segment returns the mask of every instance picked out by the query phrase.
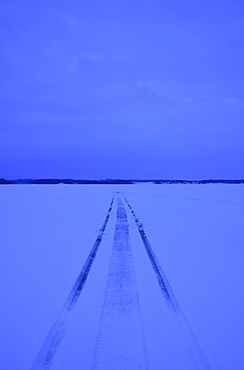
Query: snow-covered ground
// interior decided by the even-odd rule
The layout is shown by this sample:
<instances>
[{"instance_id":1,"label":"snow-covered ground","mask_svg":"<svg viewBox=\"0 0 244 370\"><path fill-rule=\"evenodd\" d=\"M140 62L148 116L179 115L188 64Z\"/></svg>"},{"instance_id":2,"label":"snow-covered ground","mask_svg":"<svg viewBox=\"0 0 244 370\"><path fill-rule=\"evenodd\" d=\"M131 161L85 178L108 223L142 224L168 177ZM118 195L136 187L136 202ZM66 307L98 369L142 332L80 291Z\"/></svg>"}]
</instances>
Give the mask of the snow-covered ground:
<instances>
[{"instance_id":1,"label":"snow-covered ground","mask_svg":"<svg viewBox=\"0 0 244 370\"><path fill-rule=\"evenodd\" d=\"M97 237L108 211L114 192L121 192L126 198L142 224L147 237L167 277L173 291L201 349L205 354L211 369L242 370L244 362L243 343L244 338L243 295L244 185L162 185L6 185L0 186L1 208L1 292L2 302L0 307L1 327L1 350L0 360L1 368L8 370L25 370L31 368L52 326L57 319ZM120 258L114 256L115 224L118 229L117 204L115 199L108 223L85 286L80 295L79 301L68 320L64 336L54 358L52 370L99 369L99 358L107 355L108 349L101 341L102 329L109 321L112 303L108 293L111 283L111 264L118 265ZM137 325L136 336L138 344L142 335L145 348L140 355L144 357L150 370L182 370L194 368L188 360L184 340L166 304L153 269L147 255L135 221L122 195L120 194L127 216L132 258L133 281L137 282L138 298L133 315L138 312L142 325L142 333ZM126 346L129 357L132 351ZM107 300L110 308L106 309Z\"/></svg>"}]
</instances>

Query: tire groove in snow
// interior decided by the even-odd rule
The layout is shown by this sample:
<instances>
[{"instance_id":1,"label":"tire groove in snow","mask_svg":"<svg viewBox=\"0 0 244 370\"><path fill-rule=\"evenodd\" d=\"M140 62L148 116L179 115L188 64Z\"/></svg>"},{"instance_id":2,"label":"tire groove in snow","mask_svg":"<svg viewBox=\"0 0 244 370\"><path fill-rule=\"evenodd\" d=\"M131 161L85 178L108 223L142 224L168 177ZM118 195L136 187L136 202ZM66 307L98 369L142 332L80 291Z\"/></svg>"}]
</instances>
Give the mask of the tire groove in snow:
<instances>
[{"instance_id":1,"label":"tire groove in snow","mask_svg":"<svg viewBox=\"0 0 244 370\"><path fill-rule=\"evenodd\" d=\"M158 281L159 286L172 317L175 327L178 332L181 341L185 349L185 352L188 358L189 364L192 369L201 370L211 370L207 360L205 355L202 350L196 338L194 333L187 320L180 306L164 272L161 267L159 262L151 246L145 233L143 225L138 218L132 208L128 201L122 193L124 199L132 214L136 224L147 254L148 256Z\"/></svg>"},{"instance_id":2,"label":"tire groove in snow","mask_svg":"<svg viewBox=\"0 0 244 370\"><path fill-rule=\"evenodd\" d=\"M104 221L99 231L98 235L94 244L73 287L71 290L62 310L57 320L53 326L50 330L36 359L32 367L33 370L42 369L50 369L52 365L53 359L56 353L64 335L66 326L69 318L76 305L82 290L83 289L96 256L99 247L110 216L114 200L114 196L109 208Z\"/></svg>"},{"instance_id":3,"label":"tire groove in snow","mask_svg":"<svg viewBox=\"0 0 244 370\"><path fill-rule=\"evenodd\" d=\"M129 235L129 227L125 210L121 198L117 197L117 219L112 252L111 257L102 312L94 359L93 370L104 370L112 369L116 370L129 369L148 369L140 307L132 254Z\"/></svg>"}]
</instances>

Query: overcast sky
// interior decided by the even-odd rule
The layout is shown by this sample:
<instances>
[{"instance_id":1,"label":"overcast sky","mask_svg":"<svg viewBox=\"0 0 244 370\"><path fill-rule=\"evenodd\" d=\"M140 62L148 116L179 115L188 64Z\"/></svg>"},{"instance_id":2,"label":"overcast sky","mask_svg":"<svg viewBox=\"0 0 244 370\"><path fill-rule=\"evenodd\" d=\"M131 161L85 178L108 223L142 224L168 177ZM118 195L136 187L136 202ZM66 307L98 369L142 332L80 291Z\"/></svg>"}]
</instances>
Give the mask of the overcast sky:
<instances>
[{"instance_id":1,"label":"overcast sky","mask_svg":"<svg viewBox=\"0 0 244 370\"><path fill-rule=\"evenodd\" d=\"M0 60L1 76L0 98L1 102L1 160L0 178L38 178L42 177L79 178L180 178L190 179L211 178L244 178L244 129L243 125L244 109L243 77L244 23L244 3L238 0L184 0L152 0L148 1L138 0L77 0L29 1L9 0L0 4L1 56Z\"/></svg>"}]
</instances>

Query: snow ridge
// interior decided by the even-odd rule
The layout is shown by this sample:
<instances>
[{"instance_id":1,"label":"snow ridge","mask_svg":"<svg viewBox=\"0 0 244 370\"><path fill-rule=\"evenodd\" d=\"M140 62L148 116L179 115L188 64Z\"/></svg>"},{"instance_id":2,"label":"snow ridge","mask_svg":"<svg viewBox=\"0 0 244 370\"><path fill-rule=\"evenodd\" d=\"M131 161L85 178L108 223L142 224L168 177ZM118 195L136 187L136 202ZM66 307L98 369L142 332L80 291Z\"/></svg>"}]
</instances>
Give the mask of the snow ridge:
<instances>
[{"instance_id":1,"label":"snow ridge","mask_svg":"<svg viewBox=\"0 0 244 370\"><path fill-rule=\"evenodd\" d=\"M106 288L97 342L95 350L95 357L93 366L93 370L105 370L112 369L116 370L129 369L148 369L141 315L131 247L129 235L129 227L126 212L123 206L122 200L119 196L117 199L117 220L111 257Z\"/></svg>"},{"instance_id":2,"label":"snow ridge","mask_svg":"<svg viewBox=\"0 0 244 370\"><path fill-rule=\"evenodd\" d=\"M162 269L158 260L151 246L145 233L143 225L138 218L132 208L128 201L123 194L123 197L132 214L144 245L145 249L157 278L159 286L172 317L176 330L178 331L179 337L185 350L185 352L188 358L189 365L192 369L199 370L210 370L210 365L209 365L205 355L200 346L191 327L190 326L183 312L171 287L165 273Z\"/></svg>"},{"instance_id":3,"label":"snow ridge","mask_svg":"<svg viewBox=\"0 0 244 370\"><path fill-rule=\"evenodd\" d=\"M76 305L82 290L83 289L96 256L97 252L102 240L103 235L109 219L114 201L114 196L107 213L104 221L99 231L98 235L94 244L74 285L70 292L70 293L58 318L50 330L36 359L32 367L32 370L43 369L50 369L52 365L53 359L56 353L64 335L66 326L68 322L70 315L74 309Z\"/></svg>"}]
</instances>

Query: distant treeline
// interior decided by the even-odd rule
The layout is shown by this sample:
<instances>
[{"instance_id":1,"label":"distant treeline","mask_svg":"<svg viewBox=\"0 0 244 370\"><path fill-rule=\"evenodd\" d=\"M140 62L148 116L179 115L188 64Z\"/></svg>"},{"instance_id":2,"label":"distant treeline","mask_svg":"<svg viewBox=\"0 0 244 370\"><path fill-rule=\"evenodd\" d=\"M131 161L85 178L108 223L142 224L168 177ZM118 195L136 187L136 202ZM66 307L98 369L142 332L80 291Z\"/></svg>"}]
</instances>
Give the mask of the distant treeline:
<instances>
[{"instance_id":1,"label":"distant treeline","mask_svg":"<svg viewBox=\"0 0 244 370\"><path fill-rule=\"evenodd\" d=\"M225 180L221 179L217 180L159 180L142 180L138 179L134 180L112 179L98 180L85 180L63 179L26 179L10 180L6 180L0 177L0 184L137 184L142 183L165 184L205 184L214 183L237 184L243 184L244 180Z\"/></svg>"}]
</instances>

